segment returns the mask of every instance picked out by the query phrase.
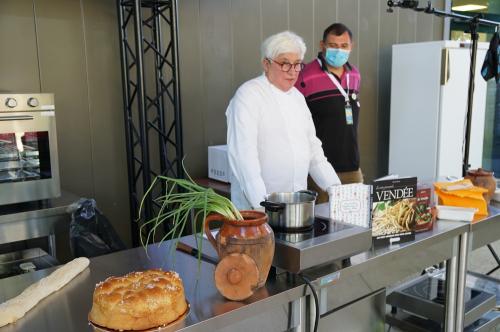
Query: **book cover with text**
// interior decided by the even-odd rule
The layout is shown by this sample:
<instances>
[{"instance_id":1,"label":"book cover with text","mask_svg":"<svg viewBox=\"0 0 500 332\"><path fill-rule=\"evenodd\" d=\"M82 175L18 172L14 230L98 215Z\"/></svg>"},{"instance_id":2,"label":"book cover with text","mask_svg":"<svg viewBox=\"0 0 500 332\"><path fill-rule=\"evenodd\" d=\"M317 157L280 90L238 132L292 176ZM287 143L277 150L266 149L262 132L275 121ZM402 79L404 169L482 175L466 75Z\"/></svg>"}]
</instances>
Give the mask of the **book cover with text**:
<instances>
[{"instance_id":1,"label":"book cover with text","mask_svg":"<svg viewBox=\"0 0 500 332\"><path fill-rule=\"evenodd\" d=\"M415 229L415 207L417 199L417 177L407 177L405 178L396 178L379 180L375 180L373 184L372 203L372 232L375 242L394 243L409 241L414 239Z\"/></svg>"}]
</instances>

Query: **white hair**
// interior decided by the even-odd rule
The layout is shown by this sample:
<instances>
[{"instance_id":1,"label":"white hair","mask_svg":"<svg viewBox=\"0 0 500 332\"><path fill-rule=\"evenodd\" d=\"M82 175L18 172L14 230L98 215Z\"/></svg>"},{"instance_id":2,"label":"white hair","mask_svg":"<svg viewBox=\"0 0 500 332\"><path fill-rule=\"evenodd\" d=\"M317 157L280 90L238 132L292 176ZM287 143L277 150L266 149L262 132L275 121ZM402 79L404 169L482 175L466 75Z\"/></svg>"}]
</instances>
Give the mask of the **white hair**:
<instances>
[{"instance_id":1,"label":"white hair","mask_svg":"<svg viewBox=\"0 0 500 332\"><path fill-rule=\"evenodd\" d=\"M263 41L261 47L261 60L267 59L273 59L284 53L294 53L298 54L301 60L303 59L306 51L306 46L302 38L296 34L290 31L285 31L272 35Z\"/></svg>"}]
</instances>

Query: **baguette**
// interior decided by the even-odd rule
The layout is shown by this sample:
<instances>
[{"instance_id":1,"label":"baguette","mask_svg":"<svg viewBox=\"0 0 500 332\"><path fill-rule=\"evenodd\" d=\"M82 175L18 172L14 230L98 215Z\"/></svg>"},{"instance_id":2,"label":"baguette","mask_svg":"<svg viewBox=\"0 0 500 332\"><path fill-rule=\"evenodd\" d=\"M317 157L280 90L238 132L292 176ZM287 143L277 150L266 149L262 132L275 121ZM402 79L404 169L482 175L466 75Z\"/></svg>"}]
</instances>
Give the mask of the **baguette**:
<instances>
[{"instance_id":1,"label":"baguette","mask_svg":"<svg viewBox=\"0 0 500 332\"><path fill-rule=\"evenodd\" d=\"M71 261L54 271L49 275L33 284L27 288L19 295L1 304L0 305L0 327L14 322L21 318L40 301L51 294L64 286L89 265L89 258L81 257Z\"/></svg>"}]
</instances>

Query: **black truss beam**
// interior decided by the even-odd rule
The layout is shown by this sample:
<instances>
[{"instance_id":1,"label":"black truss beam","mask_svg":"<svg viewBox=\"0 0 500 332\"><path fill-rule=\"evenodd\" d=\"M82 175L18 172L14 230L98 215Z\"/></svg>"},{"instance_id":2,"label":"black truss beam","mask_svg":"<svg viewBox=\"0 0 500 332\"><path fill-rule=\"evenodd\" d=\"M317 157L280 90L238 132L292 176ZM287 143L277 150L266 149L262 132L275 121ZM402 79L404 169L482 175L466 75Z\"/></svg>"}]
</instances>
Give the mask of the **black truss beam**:
<instances>
[{"instance_id":1,"label":"black truss beam","mask_svg":"<svg viewBox=\"0 0 500 332\"><path fill-rule=\"evenodd\" d=\"M144 201L143 211L139 216L139 208L143 195L150 186L154 177L159 174L179 178L183 177L182 160L183 154L182 127L178 60L177 0L117 0L122 76L123 100L127 154L128 182L133 247L140 245L140 224L154 217L158 209L154 194Z\"/></svg>"}]
</instances>

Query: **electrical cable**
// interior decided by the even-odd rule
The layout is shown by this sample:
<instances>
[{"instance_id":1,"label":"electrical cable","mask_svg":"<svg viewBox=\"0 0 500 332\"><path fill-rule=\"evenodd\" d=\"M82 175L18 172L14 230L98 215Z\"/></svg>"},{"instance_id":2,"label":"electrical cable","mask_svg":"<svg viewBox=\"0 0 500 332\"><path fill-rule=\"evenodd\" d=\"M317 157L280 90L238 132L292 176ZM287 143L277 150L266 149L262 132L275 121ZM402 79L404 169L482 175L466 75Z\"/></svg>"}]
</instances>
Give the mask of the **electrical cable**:
<instances>
[{"instance_id":1,"label":"electrical cable","mask_svg":"<svg viewBox=\"0 0 500 332\"><path fill-rule=\"evenodd\" d=\"M315 308L315 319L313 332L317 332L318 328L319 318L320 320L319 307L319 301L317 293L315 289L310 280L306 277L299 273L300 274L297 274L306 284L311 290L312 294L314 298Z\"/></svg>"}]
</instances>

